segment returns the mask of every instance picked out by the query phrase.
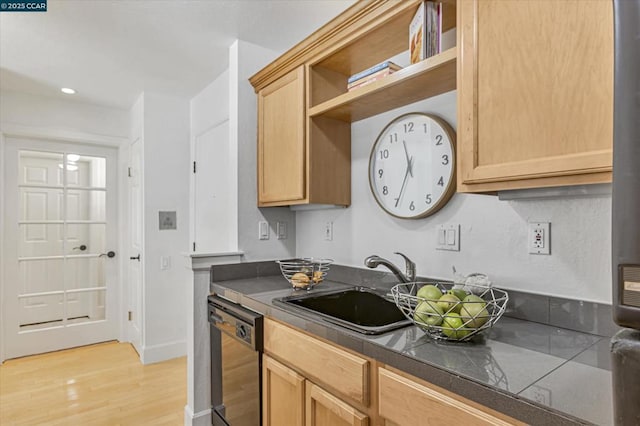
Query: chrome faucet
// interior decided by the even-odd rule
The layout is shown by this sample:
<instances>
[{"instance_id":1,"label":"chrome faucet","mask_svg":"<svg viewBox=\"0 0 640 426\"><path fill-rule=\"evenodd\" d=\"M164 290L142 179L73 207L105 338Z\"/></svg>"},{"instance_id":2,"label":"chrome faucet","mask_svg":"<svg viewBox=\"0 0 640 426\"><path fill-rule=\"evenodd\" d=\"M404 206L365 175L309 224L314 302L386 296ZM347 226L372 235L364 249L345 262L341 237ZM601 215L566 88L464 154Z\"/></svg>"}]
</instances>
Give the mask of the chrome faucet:
<instances>
[{"instance_id":1,"label":"chrome faucet","mask_svg":"<svg viewBox=\"0 0 640 426\"><path fill-rule=\"evenodd\" d=\"M416 277L416 266L414 262L410 260L407 256L399 252L393 253L399 255L405 259L406 272L404 275L399 269L399 268L388 260L377 255L373 255L366 258L364 262L367 267L371 268L375 268L380 265L387 267L402 283L414 282Z\"/></svg>"}]
</instances>

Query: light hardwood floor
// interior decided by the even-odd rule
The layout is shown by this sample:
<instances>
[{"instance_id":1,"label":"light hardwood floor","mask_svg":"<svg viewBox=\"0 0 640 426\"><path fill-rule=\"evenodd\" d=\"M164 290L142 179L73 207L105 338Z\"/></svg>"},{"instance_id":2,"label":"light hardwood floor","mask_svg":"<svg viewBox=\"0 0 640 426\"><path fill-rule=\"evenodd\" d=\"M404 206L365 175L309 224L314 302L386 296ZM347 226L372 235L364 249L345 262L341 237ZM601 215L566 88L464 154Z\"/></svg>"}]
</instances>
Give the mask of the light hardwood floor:
<instances>
[{"instance_id":1,"label":"light hardwood floor","mask_svg":"<svg viewBox=\"0 0 640 426\"><path fill-rule=\"evenodd\" d=\"M133 347L126 343L109 342L100 344L6 361L0 368L0 425L143 425L182 425L186 400L186 357L149 365L142 365Z\"/></svg>"}]
</instances>

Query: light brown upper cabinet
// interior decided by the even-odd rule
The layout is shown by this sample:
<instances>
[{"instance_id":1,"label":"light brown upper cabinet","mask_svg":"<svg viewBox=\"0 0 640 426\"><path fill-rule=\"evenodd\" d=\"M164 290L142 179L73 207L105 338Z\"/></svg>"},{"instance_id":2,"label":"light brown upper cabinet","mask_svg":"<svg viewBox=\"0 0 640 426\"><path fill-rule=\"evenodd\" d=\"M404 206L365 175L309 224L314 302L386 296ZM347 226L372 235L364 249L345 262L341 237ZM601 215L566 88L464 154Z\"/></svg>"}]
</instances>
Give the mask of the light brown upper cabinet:
<instances>
[{"instance_id":1,"label":"light brown upper cabinet","mask_svg":"<svg viewBox=\"0 0 640 426\"><path fill-rule=\"evenodd\" d=\"M537 0L506 1L502 0L458 0L458 55L458 192L482 192L511 189L610 182L612 165L613 73L613 21L611 0L561 0L552 2Z\"/></svg>"},{"instance_id":2,"label":"light brown upper cabinet","mask_svg":"<svg viewBox=\"0 0 640 426\"><path fill-rule=\"evenodd\" d=\"M297 202L305 198L305 132L304 85L304 67L300 66L258 92L258 201L260 205L278 204L284 202Z\"/></svg>"},{"instance_id":3,"label":"light brown upper cabinet","mask_svg":"<svg viewBox=\"0 0 640 426\"><path fill-rule=\"evenodd\" d=\"M331 204L348 206L351 201L351 123L365 118L455 89L456 81L456 48L452 48L403 69L387 77L354 91L347 91L347 83L350 76L408 50L408 27L421 1L417 0L392 1L374 0L357 2L341 14L251 77L250 81L258 94L258 153L258 206L269 206L308 204ZM446 0L443 28L449 29L455 26L455 0Z\"/></svg>"}]
</instances>

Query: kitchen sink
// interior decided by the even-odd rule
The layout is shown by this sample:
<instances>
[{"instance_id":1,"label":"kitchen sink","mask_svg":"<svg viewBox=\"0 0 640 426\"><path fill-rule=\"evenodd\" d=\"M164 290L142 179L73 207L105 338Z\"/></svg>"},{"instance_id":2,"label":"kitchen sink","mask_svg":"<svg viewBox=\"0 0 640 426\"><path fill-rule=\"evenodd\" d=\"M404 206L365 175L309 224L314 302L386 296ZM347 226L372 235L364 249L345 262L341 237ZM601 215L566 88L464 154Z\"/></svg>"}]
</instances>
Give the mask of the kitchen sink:
<instances>
[{"instance_id":1,"label":"kitchen sink","mask_svg":"<svg viewBox=\"0 0 640 426\"><path fill-rule=\"evenodd\" d=\"M356 287L334 291L303 294L274 299L274 304L291 311L315 316L334 324L365 334L380 334L409 325L412 322L407 319L393 301L382 296L373 290L365 287Z\"/></svg>"}]
</instances>

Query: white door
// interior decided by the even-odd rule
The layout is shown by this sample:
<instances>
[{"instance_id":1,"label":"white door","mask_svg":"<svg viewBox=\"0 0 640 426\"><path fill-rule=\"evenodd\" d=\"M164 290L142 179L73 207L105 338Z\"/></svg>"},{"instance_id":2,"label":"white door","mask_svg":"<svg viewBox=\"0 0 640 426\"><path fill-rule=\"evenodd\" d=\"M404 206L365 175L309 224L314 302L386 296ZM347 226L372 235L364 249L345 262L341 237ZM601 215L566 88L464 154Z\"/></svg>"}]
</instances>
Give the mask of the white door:
<instances>
[{"instance_id":1,"label":"white door","mask_svg":"<svg viewBox=\"0 0 640 426\"><path fill-rule=\"evenodd\" d=\"M229 177L233 172L229 141L229 126L227 120L209 129L195 138L194 147L194 159L197 165L194 177L193 230L195 246L192 250L200 252L209 253L237 251L237 235L235 221L236 215L233 207L235 200L232 196L233 189L229 184Z\"/></svg>"},{"instance_id":2,"label":"white door","mask_svg":"<svg viewBox=\"0 0 640 426\"><path fill-rule=\"evenodd\" d=\"M128 274L128 285L129 315L128 338L138 353L142 355L142 332L143 328L142 295L143 272L142 261L143 237L143 218L142 155L142 142L139 138L130 145L129 192L129 228L130 232Z\"/></svg>"},{"instance_id":3,"label":"white door","mask_svg":"<svg viewBox=\"0 0 640 426\"><path fill-rule=\"evenodd\" d=\"M4 243L5 262L3 323L5 328L6 346L6 357L10 358L116 339L119 310L117 292L118 283L117 264L113 250L118 246L116 175L117 151L112 148L15 138L7 138L5 155L5 239Z\"/></svg>"}]
</instances>

